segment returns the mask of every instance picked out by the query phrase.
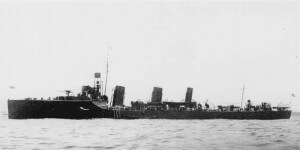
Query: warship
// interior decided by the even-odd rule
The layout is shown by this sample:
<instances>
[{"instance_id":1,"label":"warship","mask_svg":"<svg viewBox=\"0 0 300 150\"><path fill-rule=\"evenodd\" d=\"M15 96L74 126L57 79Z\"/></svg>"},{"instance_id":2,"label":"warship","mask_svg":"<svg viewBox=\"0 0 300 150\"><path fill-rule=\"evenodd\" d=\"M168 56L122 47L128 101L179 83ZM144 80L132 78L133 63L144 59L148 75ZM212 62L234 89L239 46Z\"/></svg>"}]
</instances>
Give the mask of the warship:
<instances>
[{"instance_id":1,"label":"warship","mask_svg":"<svg viewBox=\"0 0 300 150\"><path fill-rule=\"evenodd\" d=\"M78 96L70 95L71 91L66 89L66 96L59 96L52 99L51 98L45 99L28 98L19 100L8 100L8 115L9 119L26 119L49 118L80 119L105 118L120 119L257 119L264 120L285 119L289 119L292 112L289 106L281 106L271 107L271 104L264 102L258 105L253 105L249 99L245 107L232 105L226 106L218 105L216 109L211 108L207 100L203 106L192 100L193 88L187 88L185 99L183 102L162 101L162 95L163 89L159 87L154 87L152 94L151 101L146 103L141 101L131 101L131 106L125 106L124 101L125 87L121 86L116 86L110 101L103 91L103 83L100 78L101 74L96 72L95 75L94 86L82 86L81 93L76 95Z\"/></svg>"}]
</instances>

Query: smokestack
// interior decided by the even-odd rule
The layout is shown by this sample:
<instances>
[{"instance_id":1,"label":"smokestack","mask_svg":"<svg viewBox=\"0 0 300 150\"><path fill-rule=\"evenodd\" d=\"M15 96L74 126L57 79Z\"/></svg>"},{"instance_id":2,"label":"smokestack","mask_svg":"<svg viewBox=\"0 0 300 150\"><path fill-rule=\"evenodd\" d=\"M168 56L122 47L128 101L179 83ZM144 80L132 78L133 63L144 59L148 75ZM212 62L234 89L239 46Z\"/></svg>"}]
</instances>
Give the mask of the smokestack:
<instances>
[{"instance_id":1,"label":"smokestack","mask_svg":"<svg viewBox=\"0 0 300 150\"><path fill-rule=\"evenodd\" d=\"M124 99L125 87L121 86L116 86L114 91L113 100L113 104L111 105L115 106L117 105L122 106L123 104Z\"/></svg>"},{"instance_id":2,"label":"smokestack","mask_svg":"<svg viewBox=\"0 0 300 150\"><path fill-rule=\"evenodd\" d=\"M162 88L156 87L154 87L152 94L151 102L161 103L162 101Z\"/></svg>"},{"instance_id":3,"label":"smokestack","mask_svg":"<svg viewBox=\"0 0 300 150\"><path fill-rule=\"evenodd\" d=\"M186 97L185 98L185 102L191 102L192 98L193 90L193 88L189 88L191 87L187 88Z\"/></svg>"}]
</instances>

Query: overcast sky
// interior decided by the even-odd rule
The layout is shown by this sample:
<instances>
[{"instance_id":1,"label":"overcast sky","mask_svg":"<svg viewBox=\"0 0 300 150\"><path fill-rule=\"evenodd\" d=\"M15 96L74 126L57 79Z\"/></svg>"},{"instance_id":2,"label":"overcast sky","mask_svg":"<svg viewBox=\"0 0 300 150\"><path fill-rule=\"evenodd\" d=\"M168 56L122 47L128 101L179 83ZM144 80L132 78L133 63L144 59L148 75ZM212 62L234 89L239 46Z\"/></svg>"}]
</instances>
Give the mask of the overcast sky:
<instances>
[{"instance_id":1,"label":"overcast sky","mask_svg":"<svg viewBox=\"0 0 300 150\"><path fill-rule=\"evenodd\" d=\"M118 84L126 87L125 105L129 105L131 101L139 99L146 101L150 100L153 87L158 86L163 88L163 100L180 101L185 98L186 87L194 87L193 100L203 103L207 99L215 105L240 104L244 82L246 87L244 98L252 100L255 105L264 101L270 102L275 106L280 102L288 103L292 100L293 110L300 111L300 94L299 89L300 65L299 50L300 4L296 1L198 1L95 1L49 1L0 1L0 102L0 110L7 110L7 98L18 99L29 97L52 97L65 94L57 91L71 90L75 93L80 92L82 85L93 84L93 72L102 72L102 78L105 78L105 64L109 40L112 47L109 53L108 95L111 96L113 88ZM297 97L292 98L292 92ZM8 87L14 86L15 90Z\"/></svg>"}]
</instances>

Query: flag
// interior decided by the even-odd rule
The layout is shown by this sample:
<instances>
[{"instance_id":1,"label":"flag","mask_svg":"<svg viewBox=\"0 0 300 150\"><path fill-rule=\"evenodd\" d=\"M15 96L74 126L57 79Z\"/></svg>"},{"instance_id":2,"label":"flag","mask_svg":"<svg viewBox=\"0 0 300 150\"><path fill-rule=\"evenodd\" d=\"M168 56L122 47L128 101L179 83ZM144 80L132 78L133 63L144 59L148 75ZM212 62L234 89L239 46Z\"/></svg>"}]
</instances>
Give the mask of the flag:
<instances>
[{"instance_id":1,"label":"flag","mask_svg":"<svg viewBox=\"0 0 300 150\"><path fill-rule=\"evenodd\" d=\"M95 73L94 77L95 75L95 78L100 78L101 76L101 74L99 73Z\"/></svg>"}]
</instances>

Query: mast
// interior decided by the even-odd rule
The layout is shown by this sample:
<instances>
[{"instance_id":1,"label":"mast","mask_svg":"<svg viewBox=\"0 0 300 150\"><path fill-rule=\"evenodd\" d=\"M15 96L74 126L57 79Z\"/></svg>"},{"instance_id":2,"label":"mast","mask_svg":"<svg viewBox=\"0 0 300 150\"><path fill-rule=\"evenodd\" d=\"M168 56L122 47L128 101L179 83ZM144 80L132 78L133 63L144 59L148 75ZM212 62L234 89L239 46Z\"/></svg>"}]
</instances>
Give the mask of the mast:
<instances>
[{"instance_id":1,"label":"mast","mask_svg":"<svg viewBox=\"0 0 300 150\"><path fill-rule=\"evenodd\" d=\"M108 63L109 49L111 48L109 42L108 45L107 55L106 68L106 77L105 86L104 95L106 95L107 82L108 74Z\"/></svg>"},{"instance_id":2,"label":"mast","mask_svg":"<svg viewBox=\"0 0 300 150\"><path fill-rule=\"evenodd\" d=\"M242 91L242 96L241 105L241 109L242 107L243 99L245 87L245 83L244 83Z\"/></svg>"}]
</instances>

